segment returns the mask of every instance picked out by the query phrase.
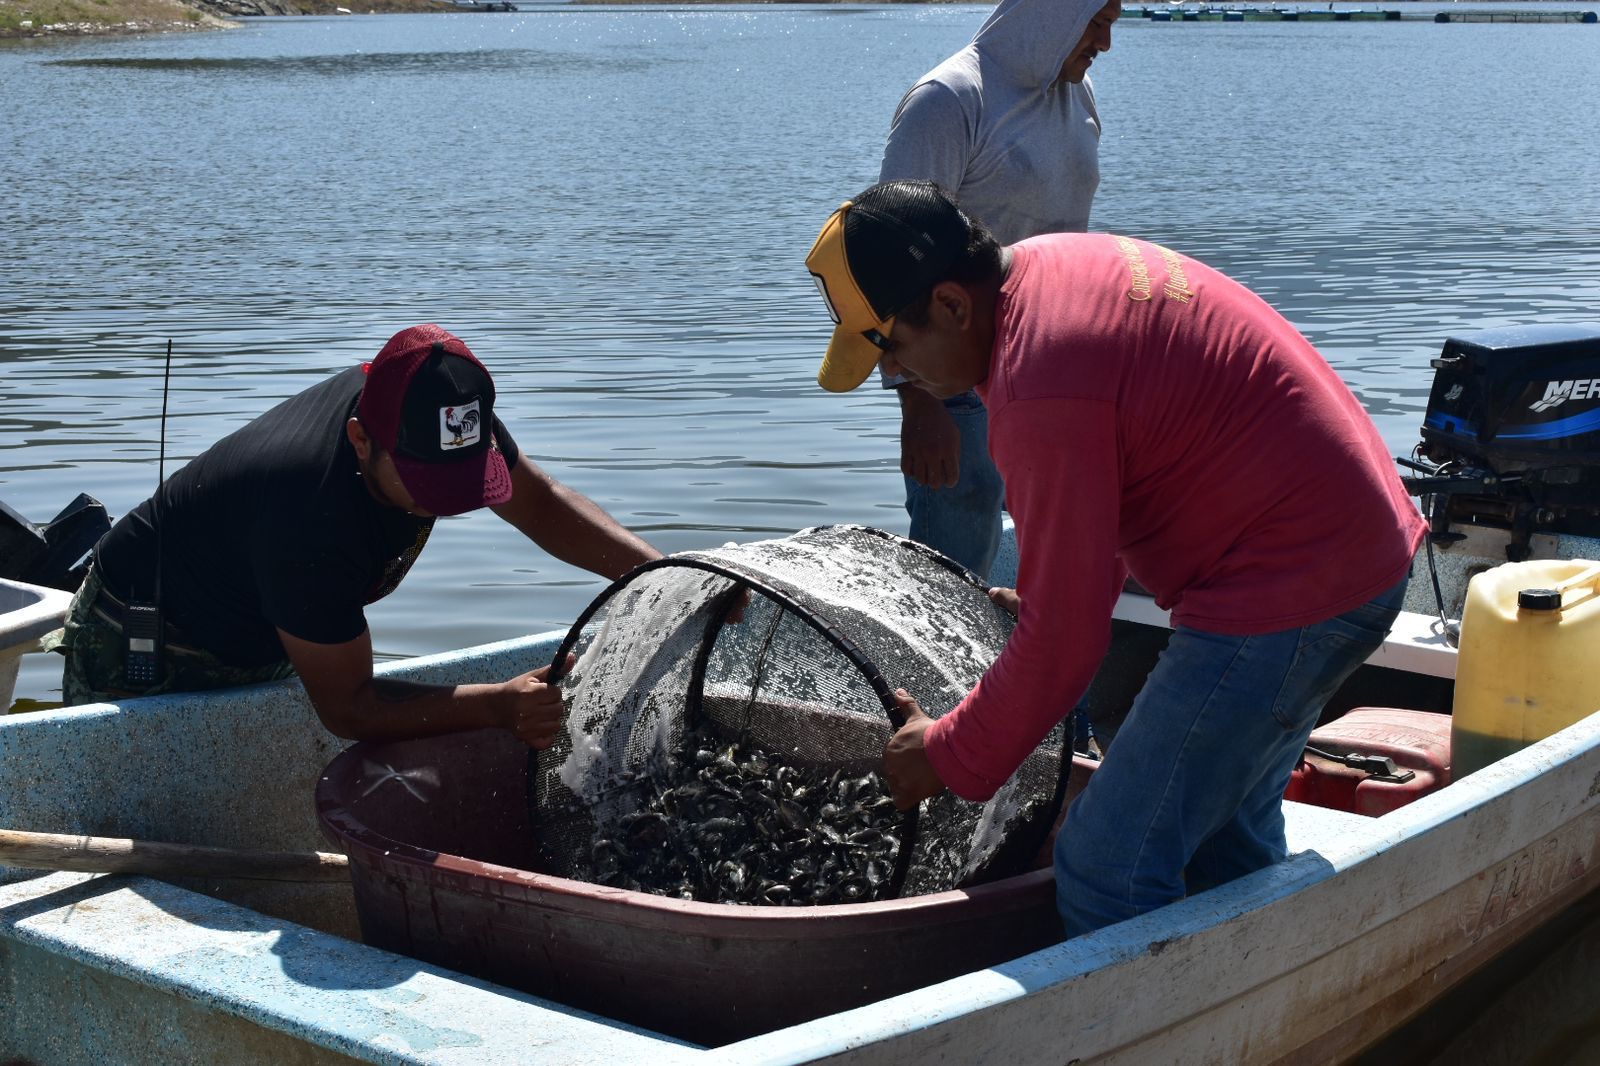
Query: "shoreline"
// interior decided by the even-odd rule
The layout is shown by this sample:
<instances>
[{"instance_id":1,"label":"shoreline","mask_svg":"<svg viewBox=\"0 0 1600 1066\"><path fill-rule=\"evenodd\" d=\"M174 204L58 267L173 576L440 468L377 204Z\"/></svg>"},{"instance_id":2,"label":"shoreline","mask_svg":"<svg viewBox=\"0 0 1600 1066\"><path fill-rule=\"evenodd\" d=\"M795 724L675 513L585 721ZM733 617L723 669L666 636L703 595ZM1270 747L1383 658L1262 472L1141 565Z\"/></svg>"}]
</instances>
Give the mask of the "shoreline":
<instances>
[{"instance_id":1,"label":"shoreline","mask_svg":"<svg viewBox=\"0 0 1600 1066\"><path fill-rule=\"evenodd\" d=\"M239 19L260 17L438 13L459 12L451 0L0 0L0 44L69 38L126 36L233 29L244 25ZM672 6L705 6L721 4L803 3L966 3L974 0L567 0L575 6L648 4ZM1368 3L1363 0L1345 0L1339 6L1357 10L1404 8L1417 0L1391 0ZM1259 6L1267 0L1214 0L1215 6ZM1323 4L1314 0L1282 0L1281 6L1319 8ZM1493 0L1533 6L1540 0ZM1472 9L1472 0L1458 0L1463 11Z\"/></svg>"},{"instance_id":2,"label":"shoreline","mask_svg":"<svg viewBox=\"0 0 1600 1066\"><path fill-rule=\"evenodd\" d=\"M450 0L0 0L0 43L88 37L141 36L157 33L186 33L239 28L245 18L291 16L358 15L408 13L442 13L456 10Z\"/></svg>"}]
</instances>

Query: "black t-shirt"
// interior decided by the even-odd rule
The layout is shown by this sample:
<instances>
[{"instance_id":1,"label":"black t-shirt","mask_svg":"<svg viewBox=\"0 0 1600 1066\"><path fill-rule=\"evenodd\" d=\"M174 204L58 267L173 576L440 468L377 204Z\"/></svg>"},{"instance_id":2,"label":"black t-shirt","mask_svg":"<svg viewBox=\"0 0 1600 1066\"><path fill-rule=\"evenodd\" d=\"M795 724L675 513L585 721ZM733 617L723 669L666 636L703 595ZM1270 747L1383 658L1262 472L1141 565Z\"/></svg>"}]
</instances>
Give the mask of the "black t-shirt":
<instances>
[{"instance_id":1,"label":"black t-shirt","mask_svg":"<svg viewBox=\"0 0 1600 1066\"><path fill-rule=\"evenodd\" d=\"M286 658L276 628L313 643L334 644L355 639L367 628L362 608L394 590L424 545L435 521L379 504L367 490L345 431L366 377L358 365L287 400L221 440L166 480L152 497L119 520L96 548L96 561L108 589L119 599L146 602L153 596L157 544L162 556L160 601L164 616L191 643L237 666L265 665ZM509 465L515 463L519 450L497 418L494 436Z\"/></svg>"}]
</instances>

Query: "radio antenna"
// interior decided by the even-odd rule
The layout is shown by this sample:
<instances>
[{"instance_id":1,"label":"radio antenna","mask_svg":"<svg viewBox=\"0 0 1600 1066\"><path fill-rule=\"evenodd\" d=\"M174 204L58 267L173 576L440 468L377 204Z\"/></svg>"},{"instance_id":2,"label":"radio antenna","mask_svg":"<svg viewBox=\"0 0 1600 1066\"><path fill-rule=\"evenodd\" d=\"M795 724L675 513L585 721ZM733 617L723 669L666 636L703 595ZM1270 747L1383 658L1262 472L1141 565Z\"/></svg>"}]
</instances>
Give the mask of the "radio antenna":
<instances>
[{"instance_id":1,"label":"radio antenna","mask_svg":"<svg viewBox=\"0 0 1600 1066\"><path fill-rule=\"evenodd\" d=\"M166 343L166 347L163 380L163 392L158 451L158 474L157 491L164 482L165 433L167 421L171 363L172 359L172 342L169 336ZM156 528L157 545L154 581L154 600L157 605L161 603L162 545L161 525L158 521Z\"/></svg>"},{"instance_id":2,"label":"radio antenna","mask_svg":"<svg viewBox=\"0 0 1600 1066\"><path fill-rule=\"evenodd\" d=\"M160 431L158 462L158 486L164 479L164 465L165 433L168 409L168 402L172 353L172 342L170 338L166 342L165 360L163 382L163 398Z\"/></svg>"},{"instance_id":3,"label":"radio antenna","mask_svg":"<svg viewBox=\"0 0 1600 1066\"><path fill-rule=\"evenodd\" d=\"M124 678L130 687L148 691L163 683L165 674L162 664L164 633L160 607L163 547L162 522L155 520L156 552L153 580L153 598L147 603L129 601L123 613L122 626L124 641ZM169 337L166 347L159 446L157 496L164 479L165 435L169 398L172 343ZM153 494L150 504L153 516L156 498Z\"/></svg>"}]
</instances>

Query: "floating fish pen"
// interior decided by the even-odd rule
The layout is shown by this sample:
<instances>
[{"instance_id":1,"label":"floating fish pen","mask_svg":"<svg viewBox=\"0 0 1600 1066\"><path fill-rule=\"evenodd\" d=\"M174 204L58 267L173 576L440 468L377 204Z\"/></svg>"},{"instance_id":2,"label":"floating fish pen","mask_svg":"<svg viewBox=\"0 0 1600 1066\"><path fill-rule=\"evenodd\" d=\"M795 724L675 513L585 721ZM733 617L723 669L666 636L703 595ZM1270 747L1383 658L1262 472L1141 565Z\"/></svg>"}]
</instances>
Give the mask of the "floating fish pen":
<instances>
[{"instance_id":1,"label":"floating fish pen","mask_svg":"<svg viewBox=\"0 0 1600 1066\"><path fill-rule=\"evenodd\" d=\"M602 594L573 628L553 664L558 672L577 653L563 686L568 726L550 749L533 753L502 730L349 748L330 764L316 793L322 827L349 856L363 938L368 943L683 1039L714 1045L843 1010L1035 951L1059 939L1048 839L1070 782L1088 776L1057 729L988 804L969 803L946 794L902 815L879 778L883 746L896 727L893 687L905 687L934 718L952 710L1002 647L1012 623L965 570L917 544L861 527L824 527L781 540L671 557L639 568Z\"/></svg>"},{"instance_id":2,"label":"floating fish pen","mask_svg":"<svg viewBox=\"0 0 1600 1066\"><path fill-rule=\"evenodd\" d=\"M1322 7L1243 7L1162 5L1158 6L1123 7L1122 17L1157 22L1234 22L1257 21L1336 22L1371 22L1426 21L1438 23L1478 23L1491 22L1595 24L1600 19L1595 11L1561 10L1538 10L1516 11L1489 10L1437 12L1403 12L1398 9L1378 9Z\"/></svg>"},{"instance_id":3,"label":"floating fish pen","mask_svg":"<svg viewBox=\"0 0 1600 1066\"><path fill-rule=\"evenodd\" d=\"M1181 21L1185 22L1208 21L1240 22L1245 21L1400 21L1403 16L1399 10L1384 9L1282 8L1152 6L1122 9L1123 17L1159 22Z\"/></svg>"},{"instance_id":4,"label":"floating fish pen","mask_svg":"<svg viewBox=\"0 0 1600 1066\"><path fill-rule=\"evenodd\" d=\"M1515 11L1485 10L1439 12L1431 19L1437 23L1568 23L1595 24L1600 21L1600 13L1593 11Z\"/></svg>"}]
</instances>

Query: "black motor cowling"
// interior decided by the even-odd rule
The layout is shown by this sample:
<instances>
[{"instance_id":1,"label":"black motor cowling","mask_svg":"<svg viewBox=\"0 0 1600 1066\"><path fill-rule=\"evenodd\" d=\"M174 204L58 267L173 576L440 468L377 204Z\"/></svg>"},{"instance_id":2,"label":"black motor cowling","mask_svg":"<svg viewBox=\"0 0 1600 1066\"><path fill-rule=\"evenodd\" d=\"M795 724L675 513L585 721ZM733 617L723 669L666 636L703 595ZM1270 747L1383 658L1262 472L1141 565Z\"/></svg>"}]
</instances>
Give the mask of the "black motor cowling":
<instances>
[{"instance_id":1,"label":"black motor cowling","mask_svg":"<svg viewBox=\"0 0 1600 1066\"><path fill-rule=\"evenodd\" d=\"M1437 539L1448 536L1452 522L1499 526L1512 531L1511 558L1519 557L1535 531L1600 536L1600 325L1530 325L1482 331L1450 338L1432 364L1436 371L1418 449L1419 463L1406 463L1427 476L1406 478L1409 490L1423 498Z\"/></svg>"},{"instance_id":2,"label":"black motor cowling","mask_svg":"<svg viewBox=\"0 0 1600 1066\"><path fill-rule=\"evenodd\" d=\"M1433 362L1436 373L1422 433L1427 453L1476 458L1500 472L1600 465L1600 326L1542 325L1489 330L1447 340L1441 356Z\"/></svg>"}]
</instances>

